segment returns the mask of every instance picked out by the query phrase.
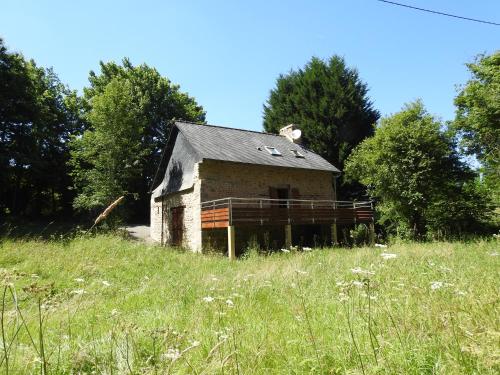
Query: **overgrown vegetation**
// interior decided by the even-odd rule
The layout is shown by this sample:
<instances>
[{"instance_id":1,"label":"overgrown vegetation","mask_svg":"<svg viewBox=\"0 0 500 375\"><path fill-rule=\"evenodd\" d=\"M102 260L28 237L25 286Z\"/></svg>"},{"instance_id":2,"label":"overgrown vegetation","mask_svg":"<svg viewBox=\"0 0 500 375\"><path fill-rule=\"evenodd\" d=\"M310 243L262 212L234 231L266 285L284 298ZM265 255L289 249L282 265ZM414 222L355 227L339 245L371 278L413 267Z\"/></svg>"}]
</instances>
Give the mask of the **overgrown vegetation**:
<instances>
[{"instance_id":1,"label":"overgrown vegetation","mask_svg":"<svg viewBox=\"0 0 500 375\"><path fill-rule=\"evenodd\" d=\"M477 174L461 160L453 137L435 117L427 113L422 102L419 101L406 105L400 112L382 119L373 137L366 139L350 154L345 171L348 177L359 181L368 187L368 194L379 202L376 207L380 215L379 221L390 234L405 238L418 239L429 237L447 236L481 230L481 222L486 222L491 209L487 190L479 183Z\"/></svg>"},{"instance_id":2,"label":"overgrown vegetation","mask_svg":"<svg viewBox=\"0 0 500 375\"><path fill-rule=\"evenodd\" d=\"M282 253L269 256L252 256L234 263L220 256L199 255L127 241L113 235L51 242L1 240L0 245L0 275L2 282L0 297L1 373L134 373L138 374L183 373L281 373L287 369L296 373L364 373L447 374L470 373L495 374L500 371L498 295L499 259L498 242L404 244L382 249L327 249L298 253Z\"/></svg>"}]
</instances>

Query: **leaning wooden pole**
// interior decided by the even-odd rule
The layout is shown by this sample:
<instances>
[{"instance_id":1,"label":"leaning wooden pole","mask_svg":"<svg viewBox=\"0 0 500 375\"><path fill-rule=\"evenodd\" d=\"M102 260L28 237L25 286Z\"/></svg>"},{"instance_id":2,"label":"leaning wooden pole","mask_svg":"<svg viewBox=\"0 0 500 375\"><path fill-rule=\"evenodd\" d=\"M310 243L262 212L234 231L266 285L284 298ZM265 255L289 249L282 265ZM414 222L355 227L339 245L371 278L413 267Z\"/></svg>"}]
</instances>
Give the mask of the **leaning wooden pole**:
<instances>
[{"instance_id":1,"label":"leaning wooden pole","mask_svg":"<svg viewBox=\"0 0 500 375\"><path fill-rule=\"evenodd\" d=\"M125 197L125 195L121 196L109 205L95 220L93 225L88 229L87 233L91 231L96 225L107 217L116 206L122 202Z\"/></svg>"}]
</instances>

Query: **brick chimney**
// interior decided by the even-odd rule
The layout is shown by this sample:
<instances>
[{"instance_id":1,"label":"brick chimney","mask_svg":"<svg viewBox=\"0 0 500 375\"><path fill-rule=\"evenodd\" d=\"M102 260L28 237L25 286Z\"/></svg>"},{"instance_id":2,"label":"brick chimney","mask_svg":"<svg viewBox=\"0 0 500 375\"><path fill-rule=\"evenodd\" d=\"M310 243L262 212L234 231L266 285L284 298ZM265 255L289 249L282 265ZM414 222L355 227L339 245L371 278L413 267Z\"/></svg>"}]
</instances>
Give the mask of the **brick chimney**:
<instances>
[{"instance_id":1,"label":"brick chimney","mask_svg":"<svg viewBox=\"0 0 500 375\"><path fill-rule=\"evenodd\" d=\"M296 144L300 144L302 143L302 139L300 135L297 137L298 132L292 133L296 130L300 130L297 125L293 124L290 124L280 129L279 133L280 135L285 137L291 142ZM295 139L294 137L295 134Z\"/></svg>"}]
</instances>

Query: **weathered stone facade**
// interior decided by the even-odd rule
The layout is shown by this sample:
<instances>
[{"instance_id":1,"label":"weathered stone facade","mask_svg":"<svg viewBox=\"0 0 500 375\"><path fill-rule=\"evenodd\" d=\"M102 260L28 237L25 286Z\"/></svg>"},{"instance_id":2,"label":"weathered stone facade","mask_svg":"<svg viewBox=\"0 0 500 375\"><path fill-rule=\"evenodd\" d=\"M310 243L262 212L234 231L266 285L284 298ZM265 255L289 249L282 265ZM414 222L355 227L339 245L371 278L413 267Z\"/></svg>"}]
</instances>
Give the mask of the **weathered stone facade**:
<instances>
[{"instance_id":1,"label":"weathered stone facade","mask_svg":"<svg viewBox=\"0 0 500 375\"><path fill-rule=\"evenodd\" d=\"M162 197L151 200L151 236L153 240L166 244L170 244L172 239L172 230L171 209L177 207L184 207L183 222L183 231L182 246L186 247L196 252L201 251L201 221L200 216L201 212L200 201L200 190L201 182L198 176L198 165L194 165L193 184L191 188Z\"/></svg>"},{"instance_id":2,"label":"weathered stone facade","mask_svg":"<svg viewBox=\"0 0 500 375\"><path fill-rule=\"evenodd\" d=\"M334 200L334 182L332 173L327 171L309 170L294 168L287 168L216 161L209 160L200 164L199 175L202 181L201 188L201 200L204 201L229 197L250 198L269 198L269 187L297 189L300 194L300 199Z\"/></svg>"},{"instance_id":3,"label":"weathered stone facade","mask_svg":"<svg viewBox=\"0 0 500 375\"><path fill-rule=\"evenodd\" d=\"M311 170L295 168L288 168L220 161L204 160L203 162L196 164L193 176L193 186L189 189L168 195L151 201L151 235L154 240L167 244L171 242L171 208L175 207L184 206L183 240L182 245L194 251L201 251L203 242L205 242L207 235L202 237L201 224L201 202L228 197L249 198L269 198L269 187L293 189L300 194L300 199L331 200L335 199L334 182L333 174L328 171Z\"/></svg>"}]
</instances>

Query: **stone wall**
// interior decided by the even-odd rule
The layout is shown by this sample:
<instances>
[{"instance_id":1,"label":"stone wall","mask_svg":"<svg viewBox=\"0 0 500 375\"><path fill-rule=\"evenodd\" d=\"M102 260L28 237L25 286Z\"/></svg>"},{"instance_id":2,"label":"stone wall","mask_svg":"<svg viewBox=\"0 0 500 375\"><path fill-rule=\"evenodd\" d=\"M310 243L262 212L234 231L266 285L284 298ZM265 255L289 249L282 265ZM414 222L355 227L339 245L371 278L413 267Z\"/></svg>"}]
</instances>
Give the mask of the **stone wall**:
<instances>
[{"instance_id":1,"label":"stone wall","mask_svg":"<svg viewBox=\"0 0 500 375\"><path fill-rule=\"evenodd\" d=\"M168 196L151 201L151 236L153 240L167 244L171 244L171 231L172 227L171 212L171 208L184 206L183 231L183 235L182 246L197 252L201 251L201 223L200 214L201 210L200 205L200 188L201 184L198 175L198 165L194 165L193 186L186 190L168 195ZM162 199L163 201L163 237L162 234Z\"/></svg>"},{"instance_id":2,"label":"stone wall","mask_svg":"<svg viewBox=\"0 0 500 375\"><path fill-rule=\"evenodd\" d=\"M334 199L333 177L332 172L267 166L215 161L206 161L200 163L199 176L202 182L201 187L201 201L231 197L250 198L269 198L269 187L298 189L301 199L319 199L330 200Z\"/></svg>"},{"instance_id":3,"label":"stone wall","mask_svg":"<svg viewBox=\"0 0 500 375\"><path fill-rule=\"evenodd\" d=\"M228 197L253 198L269 198L269 187L285 188L298 190L301 199L334 200L333 176L331 172L255 165L208 160L195 165L193 177L193 186L189 189L151 201L151 237L156 241L166 244L171 243L171 208L180 206L184 206L183 246L195 251L201 251L202 246L213 245L222 246L225 242L226 229L216 231L206 230L201 232L201 202ZM277 228L261 228L264 232L259 234L259 228L250 229L242 229L237 241L247 241L251 236L254 229L257 236L265 235L266 232L281 231ZM283 239L274 233L272 241L277 241L277 246L282 246ZM162 236L162 198L163 200L163 239ZM248 232L248 236L242 236L243 232Z\"/></svg>"}]
</instances>

